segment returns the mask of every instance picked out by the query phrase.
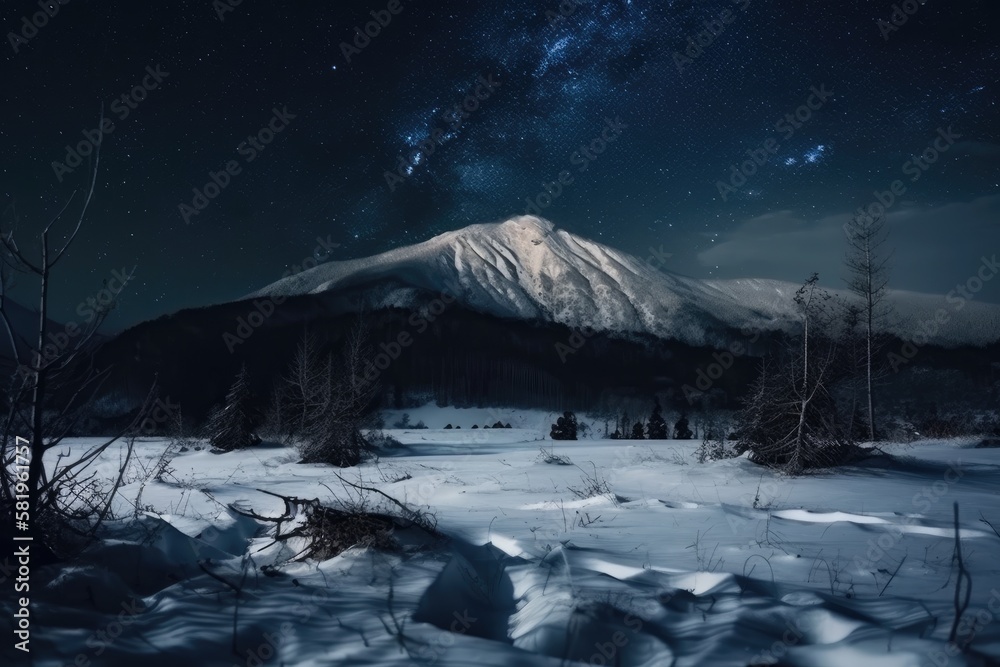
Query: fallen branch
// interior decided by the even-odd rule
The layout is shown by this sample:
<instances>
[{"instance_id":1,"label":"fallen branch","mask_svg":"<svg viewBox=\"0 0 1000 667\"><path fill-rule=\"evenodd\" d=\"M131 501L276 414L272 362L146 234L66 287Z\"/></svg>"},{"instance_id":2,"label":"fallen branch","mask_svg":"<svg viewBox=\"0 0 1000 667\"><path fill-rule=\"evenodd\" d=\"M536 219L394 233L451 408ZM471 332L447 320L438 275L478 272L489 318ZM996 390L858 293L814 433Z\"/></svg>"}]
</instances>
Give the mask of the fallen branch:
<instances>
[{"instance_id":1,"label":"fallen branch","mask_svg":"<svg viewBox=\"0 0 1000 667\"><path fill-rule=\"evenodd\" d=\"M283 495L261 489L256 490L281 499L285 505L284 514L276 517L268 517L232 504L228 506L235 513L254 519L276 524L276 533L272 544L302 537L309 545L288 559L297 561L300 557L326 560L354 546L361 545L384 549L395 549L399 547L390 536L394 528L408 528L416 526L433 537L440 537L435 522L424 513L410 508L401 502L379 490L350 482L335 474L345 485L363 491L375 491L403 509L407 516L402 517L376 512L371 512L356 504L343 509L326 506L318 498L306 499ZM304 513L305 517L303 523L282 534L282 525L295 519Z\"/></svg>"},{"instance_id":2,"label":"fallen branch","mask_svg":"<svg viewBox=\"0 0 1000 667\"><path fill-rule=\"evenodd\" d=\"M906 559L905 554L894 571L892 573L889 579L885 585L879 592L879 597L883 596L882 595L889 586L896 575L901 568Z\"/></svg>"},{"instance_id":3,"label":"fallen branch","mask_svg":"<svg viewBox=\"0 0 1000 667\"><path fill-rule=\"evenodd\" d=\"M1000 538L1000 533L994 525L988 520L984 516L981 511L980 520L984 523L986 523L995 534Z\"/></svg>"}]
</instances>

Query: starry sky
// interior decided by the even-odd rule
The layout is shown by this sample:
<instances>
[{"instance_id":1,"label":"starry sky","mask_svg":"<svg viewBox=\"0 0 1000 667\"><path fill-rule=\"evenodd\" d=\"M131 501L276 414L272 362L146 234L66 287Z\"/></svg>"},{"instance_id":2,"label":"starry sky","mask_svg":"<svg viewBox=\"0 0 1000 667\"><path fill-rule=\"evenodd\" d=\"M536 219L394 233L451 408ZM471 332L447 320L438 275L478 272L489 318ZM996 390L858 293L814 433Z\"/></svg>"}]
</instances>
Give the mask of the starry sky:
<instances>
[{"instance_id":1,"label":"starry sky","mask_svg":"<svg viewBox=\"0 0 1000 667\"><path fill-rule=\"evenodd\" d=\"M274 281L317 251L317 236L338 245L319 258L343 259L370 255L471 224L517 215L565 170L574 178L542 213L560 227L646 258L652 248L672 255L665 269L699 277L765 277L800 281L816 270L827 285L842 285L843 222L899 179L906 188L888 210L897 287L943 294L976 271L982 254L1000 251L1000 9L994 0L929 0L891 30L893 3L867 0L815 3L785 0L565 0L521 0L487 3L395 0L396 15L380 0L250 2L170 0L158 3L70 0L36 32L24 26L39 9L35 0L8 0L0 9L3 32L0 180L4 230L15 221L23 246L87 179L87 161L70 170L67 152L98 127L101 108L115 127L104 135L97 189L84 229L60 268L51 301L56 315L67 318L121 268L136 266L136 278L109 324L120 327L188 307L232 300ZM195 216L182 211L228 163L235 172ZM763 150L767 158L741 186L728 189L733 168ZM622 126L600 155L579 152L605 131L607 118ZM351 43L374 13L388 22L362 49ZM917 169L912 162L939 137L951 136L934 163ZM480 85L480 98L462 119L454 113ZM1000 287L991 286L980 297L1000 302Z\"/></svg>"}]
</instances>

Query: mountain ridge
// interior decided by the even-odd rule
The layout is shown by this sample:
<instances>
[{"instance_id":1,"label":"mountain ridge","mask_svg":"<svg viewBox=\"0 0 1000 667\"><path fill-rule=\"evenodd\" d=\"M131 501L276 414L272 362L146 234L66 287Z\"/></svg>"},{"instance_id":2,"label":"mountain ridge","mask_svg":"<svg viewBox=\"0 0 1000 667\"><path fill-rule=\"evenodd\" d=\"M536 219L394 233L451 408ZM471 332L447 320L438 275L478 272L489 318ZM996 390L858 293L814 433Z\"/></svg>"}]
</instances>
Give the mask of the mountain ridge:
<instances>
[{"instance_id":1,"label":"mountain ridge","mask_svg":"<svg viewBox=\"0 0 1000 667\"><path fill-rule=\"evenodd\" d=\"M482 223L443 233L428 240L365 258L328 262L282 279L248 295L246 299L321 293L391 284L395 287L371 291L366 308L414 307L422 290L449 295L473 310L498 317L552 322L575 328L587 328L622 334L646 334L696 345L726 345L733 329L759 331L786 331L795 328L796 316L792 298L799 285L775 280L750 278L730 280L692 278L657 268L629 254L557 228L551 221L526 214L495 223ZM894 290L890 295L899 316L886 330L907 341L921 333L942 309L949 312L949 324L940 326L925 340L942 346L983 345L1000 340L1000 306L969 301L960 308L946 308L946 297ZM828 290L832 295L847 296L846 290Z\"/></svg>"}]
</instances>

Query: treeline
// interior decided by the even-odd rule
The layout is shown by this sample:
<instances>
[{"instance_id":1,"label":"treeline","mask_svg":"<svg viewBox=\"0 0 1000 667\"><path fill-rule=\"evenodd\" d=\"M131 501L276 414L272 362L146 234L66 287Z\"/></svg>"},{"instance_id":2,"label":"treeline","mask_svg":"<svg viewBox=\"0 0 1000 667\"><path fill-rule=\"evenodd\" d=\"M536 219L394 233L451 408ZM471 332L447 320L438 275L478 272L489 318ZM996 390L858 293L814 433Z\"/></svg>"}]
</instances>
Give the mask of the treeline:
<instances>
[{"instance_id":1,"label":"treeline","mask_svg":"<svg viewBox=\"0 0 1000 667\"><path fill-rule=\"evenodd\" d=\"M641 337L626 340L598 333L564 362L555 354L556 343L567 341L573 331L561 325L501 320L454 306L439 317L390 363L376 372L380 403L385 408L404 409L414 406L415 396L444 405L471 407L501 405L562 411L594 409L625 396L659 395L665 406L682 407L681 385L703 365L712 361L712 349ZM221 402L243 363L248 366L249 380L256 393L267 394L292 357L304 329L310 329L324 348L339 348L357 317L324 303L322 294L291 298L231 355L221 340L243 310L239 303L186 311L137 326L107 343L98 354L97 364L111 370L102 390L101 410L91 420L94 431L106 430L130 408L155 377L161 396L184 401L186 417L194 424L203 424L211 408ZM371 348L376 354L406 331L410 310L388 309L364 314ZM754 362L751 356L740 360L713 389L711 400L719 406L733 405L752 376Z\"/></svg>"},{"instance_id":2,"label":"treeline","mask_svg":"<svg viewBox=\"0 0 1000 667\"><path fill-rule=\"evenodd\" d=\"M654 399L652 411L647 419L639 418L633 421L627 411L615 416L614 431L610 431L609 421L605 422L604 438L616 440L664 440L673 439L686 440L695 437L686 414L682 414L671 429L663 416L661 406L658 399ZM567 411L551 426L550 437L554 440L575 440L584 428L579 422L574 412Z\"/></svg>"}]
</instances>

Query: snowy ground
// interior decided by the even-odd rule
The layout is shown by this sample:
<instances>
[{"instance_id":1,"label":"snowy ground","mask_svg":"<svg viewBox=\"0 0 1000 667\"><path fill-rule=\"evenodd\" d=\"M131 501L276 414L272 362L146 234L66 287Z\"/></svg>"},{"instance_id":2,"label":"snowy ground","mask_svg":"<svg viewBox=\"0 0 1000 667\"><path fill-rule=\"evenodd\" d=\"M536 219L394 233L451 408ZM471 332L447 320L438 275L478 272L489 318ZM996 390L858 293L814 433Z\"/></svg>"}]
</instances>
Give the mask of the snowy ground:
<instances>
[{"instance_id":1,"label":"snowy ground","mask_svg":"<svg viewBox=\"0 0 1000 667\"><path fill-rule=\"evenodd\" d=\"M288 558L289 548L273 545L267 527L226 510L230 502L269 516L280 513L283 503L257 489L306 498L349 497L327 467L297 465L294 451L276 446L223 455L191 450L174 459L164 481L134 482L124 489L117 511L130 516L136 496L146 510L139 523L113 525L118 539L107 539L72 569L34 571L32 662L11 649L11 600L0 599L4 640L0 664L189 666L468 665L565 665L680 666L768 664L857 667L1000 664L996 659L957 654L946 645L954 614L953 502L960 503L962 547L974 588L960 637L979 653L1000 657L1000 539L981 516L1000 528L1000 449L976 449L973 441L926 442L888 447L901 458L892 466L875 463L797 479L783 478L740 459L698 465L693 455L697 442L538 441L550 416L411 411L411 422L462 424L462 430L389 430L405 447L375 463L343 472L348 480L363 482L435 514L447 542L395 554L356 548L328 561L287 564L277 574L262 567ZM150 439L139 444L139 460L152 467L165 443ZM605 483L612 493L580 499L588 476ZM471 425L508 417L515 429L468 430ZM570 466L543 462L538 451L541 444L573 462Z\"/></svg>"}]
</instances>

